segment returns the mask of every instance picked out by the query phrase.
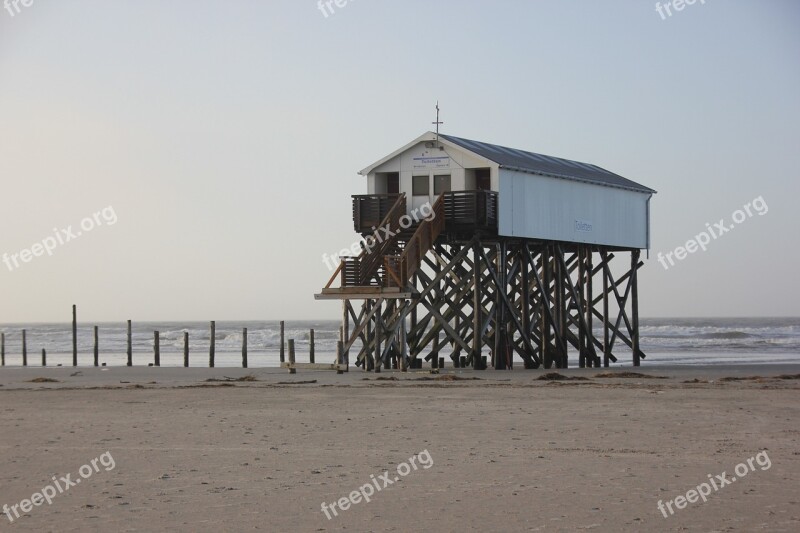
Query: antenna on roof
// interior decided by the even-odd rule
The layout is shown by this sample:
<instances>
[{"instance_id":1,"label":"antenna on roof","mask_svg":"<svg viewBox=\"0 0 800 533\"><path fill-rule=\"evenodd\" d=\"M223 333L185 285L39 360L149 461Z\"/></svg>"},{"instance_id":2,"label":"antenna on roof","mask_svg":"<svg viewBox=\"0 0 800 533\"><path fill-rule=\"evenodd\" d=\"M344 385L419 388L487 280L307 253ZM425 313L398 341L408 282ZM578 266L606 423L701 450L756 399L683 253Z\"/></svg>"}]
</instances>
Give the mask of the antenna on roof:
<instances>
[{"instance_id":1,"label":"antenna on roof","mask_svg":"<svg viewBox=\"0 0 800 533\"><path fill-rule=\"evenodd\" d=\"M436 121L432 123L432 124L436 126L436 135L435 139L437 143L438 142L439 132L439 125L443 125L444 123L439 120L440 109L438 100L437 99L436 108Z\"/></svg>"}]
</instances>

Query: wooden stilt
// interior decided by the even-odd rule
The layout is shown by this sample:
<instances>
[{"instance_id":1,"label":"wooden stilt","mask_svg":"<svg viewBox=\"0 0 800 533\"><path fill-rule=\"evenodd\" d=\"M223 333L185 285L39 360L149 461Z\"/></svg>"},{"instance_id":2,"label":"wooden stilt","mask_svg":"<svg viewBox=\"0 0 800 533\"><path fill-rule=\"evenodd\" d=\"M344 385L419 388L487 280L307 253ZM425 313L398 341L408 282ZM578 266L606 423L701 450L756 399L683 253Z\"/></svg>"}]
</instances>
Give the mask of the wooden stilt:
<instances>
[{"instance_id":1,"label":"wooden stilt","mask_svg":"<svg viewBox=\"0 0 800 533\"><path fill-rule=\"evenodd\" d=\"M543 364L546 369L552 368L553 363L551 346L550 345L550 333L553 323L551 318L554 313L554 307L552 303L551 277L552 263L549 256L549 247L545 246L542 255L542 278L543 290L539 292L542 299L541 305L544 311L541 315L542 324L541 327L541 348Z\"/></svg>"},{"instance_id":2,"label":"wooden stilt","mask_svg":"<svg viewBox=\"0 0 800 533\"><path fill-rule=\"evenodd\" d=\"M631 254L631 270L632 274L631 278L632 292L631 296L632 300L631 304L632 324L631 340L633 344L633 365L637 367L640 366L639 333L638 293L638 266L640 250L633 250Z\"/></svg>"},{"instance_id":3,"label":"wooden stilt","mask_svg":"<svg viewBox=\"0 0 800 533\"><path fill-rule=\"evenodd\" d=\"M349 312L350 300L343 300L343 322L341 339L345 348L344 357L345 363L349 365L349 351L347 348L350 339L349 335L350 330L349 321Z\"/></svg>"},{"instance_id":4,"label":"wooden stilt","mask_svg":"<svg viewBox=\"0 0 800 533\"><path fill-rule=\"evenodd\" d=\"M593 300L593 251L591 247L587 247L586 267L587 277L585 308L585 320L587 324L587 333L589 336L589 345L591 346L595 341L593 326L593 318L594 316L591 303ZM600 358L596 355L589 366L591 367L600 368Z\"/></svg>"},{"instance_id":5,"label":"wooden stilt","mask_svg":"<svg viewBox=\"0 0 800 533\"><path fill-rule=\"evenodd\" d=\"M480 369L482 346L482 336L483 332L482 321L482 302L481 279L481 245L476 242L474 246L473 257L473 267L474 271L473 284L473 341L472 350L470 356L473 369Z\"/></svg>"},{"instance_id":6,"label":"wooden stilt","mask_svg":"<svg viewBox=\"0 0 800 533\"><path fill-rule=\"evenodd\" d=\"M584 276L586 271L585 256L583 249L579 247L577 252L578 256L578 291L579 301L573 303L577 306L577 312L580 317L585 312L583 304L583 296L585 292ZM579 368L586 368L586 362L587 350L586 343L586 332L584 328L579 326Z\"/></svg>"},{"instance_id":7,"label":"wooden stilt","mask_svg":"<svg viewBox=\"0 0 800 533\"><path fill-rule=\"evenodd\" d=\"M422 356L435 368L442 345L442 332L453 348L451 356L456 367L462 366L461 353L465 354L465 364L476 369L482 369L482 348L484 343L492 347L494 369L512 368L515 353L524 360L526 368L551 367L568 368L570 344L578 351L577 363L584 368L617 361L612 351L616 339L633 347L634 331L638 332L638 317L627 309L633 305L633 270L615 281L608 268L613 254L601 247L576 243L520 242L473 237L468 243L438 244L421 261L424 267L416 270L407 288L414 298L381 290L379 299L365 298L357 308L351 299L343 300L341 340L345 354L352 348L357 355L356 365L368 370L371 364L402 369L415 368ZM612 323L608 307L612 296L620 311ZM594 294L594 275L602 275L602 294ZM602 321L603 339L593 331L595 316ZM380 308L380 299L386 299L386 309ZM598 264L594 264L594 253L600 253ZM636 268L642 263L634 257Z\"/></svg>"},{"instance_id":8,"label":"wooden stilt","mask_svg":"<svg viewBox=\"0 0 800 533\"><path fill-rule=\"evenodd\" d=\"M377 308L374 315L375 319L375 331L374 335L375 351L375 372L380 373L384 363L381 347L382 347L383 324L382 319L382 308L383 304L381 299L376 304Z\"/></svg>"},{"instance_id":9,"label":"wooden stilt","mask_svg":"<svg viewBox=\"0 0 800 533\"><path fill-rule=\"evenodd\" d=\"M603 366L607 368L609 365L609 357L610 353L609 338L609 279L604 269L602 270L603 288L603 298L602 296L603 308L602 316L603 322ZM600 251L601 259L604 265L607 261L607 255L605 251Z\"/></svg>"}]
</instances>

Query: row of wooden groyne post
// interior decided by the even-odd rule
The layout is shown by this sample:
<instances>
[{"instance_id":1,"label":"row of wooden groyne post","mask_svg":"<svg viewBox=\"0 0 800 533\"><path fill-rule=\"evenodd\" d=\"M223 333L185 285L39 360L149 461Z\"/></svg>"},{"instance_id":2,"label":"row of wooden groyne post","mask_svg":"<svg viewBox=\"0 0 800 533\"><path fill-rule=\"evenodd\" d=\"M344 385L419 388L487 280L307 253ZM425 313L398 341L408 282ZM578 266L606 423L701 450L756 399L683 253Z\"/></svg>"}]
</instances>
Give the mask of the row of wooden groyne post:
<instances>
[{"instance_id":1,"label":"row of wooden groyne post","mask_svg":"<svg viewBox=\"0 0 800 533\"><path fill-rule=\"evenodd\" d=\"M280 320L280 340L279 357L281 365L287 368L294 374L296 362L295 343L294 339L289 339L287 344L285 337L285 322ZM72 313L72 366L78 367L77 330L77 308L73 304ZM210 336L208 364L210 368L215 368L216 343L216 321L210 321ZM161 366L160 339L160 331L154 331L153 360L148 366ZM127 357L126 366L133 366L132 320L127 320ZM93 366L100 366L99 359L99 326L93 326ZM248 328L242 328L242 368L248 368ZM183 332L183 367L190 367L189 350L189 332ZM309 365L315 365L315 329L309 329ZM27 330L22 328L22 366L28 366ZM5 333L0 333L0 366L6 366L6 350ZM341 365L346 364L346 356L343 349L341 338L337 343L337 364ZM47 366L47 355L46 348L41 349L41 366ZM288 346L288 362L286 355Z\"/></svg>"}]
</instances>

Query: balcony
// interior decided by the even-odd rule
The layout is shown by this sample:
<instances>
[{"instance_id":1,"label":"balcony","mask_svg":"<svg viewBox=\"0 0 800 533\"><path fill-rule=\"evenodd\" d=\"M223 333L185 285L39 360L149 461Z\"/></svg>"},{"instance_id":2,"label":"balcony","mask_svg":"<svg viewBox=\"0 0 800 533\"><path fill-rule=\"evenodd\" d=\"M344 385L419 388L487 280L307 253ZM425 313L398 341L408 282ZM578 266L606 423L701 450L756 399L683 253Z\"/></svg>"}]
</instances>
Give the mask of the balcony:
<instances>
[{"instance_id":1,"label":"balcony","mask_svg":"<svg viewBox=\"0 0 800 533\"><path fill-rule=\"evenodd\" d=\"M355 231L364 235L370 234L375 231L373 227L377 228L384 219L396 202L400 194L375 194L371 195L355 195L352 197L353 201L353 218Z\"/></svg>"},{"instance_id":2,"label":"balcony","mask_svg":"<svg viewBox=\"0 0 800 533\"><path fill-rule=\"evenodd\" d=\"M473 191L451 191L444 194L445 233L471 233L477 230L488 231L496 231L498 226L498 193L494 191L483 190Z\"/></svg>"}]
</instances>

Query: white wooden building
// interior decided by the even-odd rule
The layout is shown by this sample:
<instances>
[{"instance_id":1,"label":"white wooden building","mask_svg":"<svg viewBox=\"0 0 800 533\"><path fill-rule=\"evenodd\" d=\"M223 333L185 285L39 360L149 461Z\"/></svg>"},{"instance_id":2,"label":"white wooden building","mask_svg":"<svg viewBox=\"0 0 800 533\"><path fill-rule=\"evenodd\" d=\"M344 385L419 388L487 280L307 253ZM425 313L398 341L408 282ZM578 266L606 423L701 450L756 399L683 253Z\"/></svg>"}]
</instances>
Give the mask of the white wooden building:
<instances>
[{"instance_id":1,"label":"white wooden building","mask_svg":"<svg viewBox=\"0 0 800 533\"><path fill-rule=\"evenodd\" d=\"M656 191L594 165L442 134L428 132L359 172L366 177L369 195L404 193L411 200L406 204L409 212L428 202L432 204L441 193L451 191L490 190L498 193L498 236L591 244L630 249L650 249L650 199Z\"/></svg>"}]
</instances>

